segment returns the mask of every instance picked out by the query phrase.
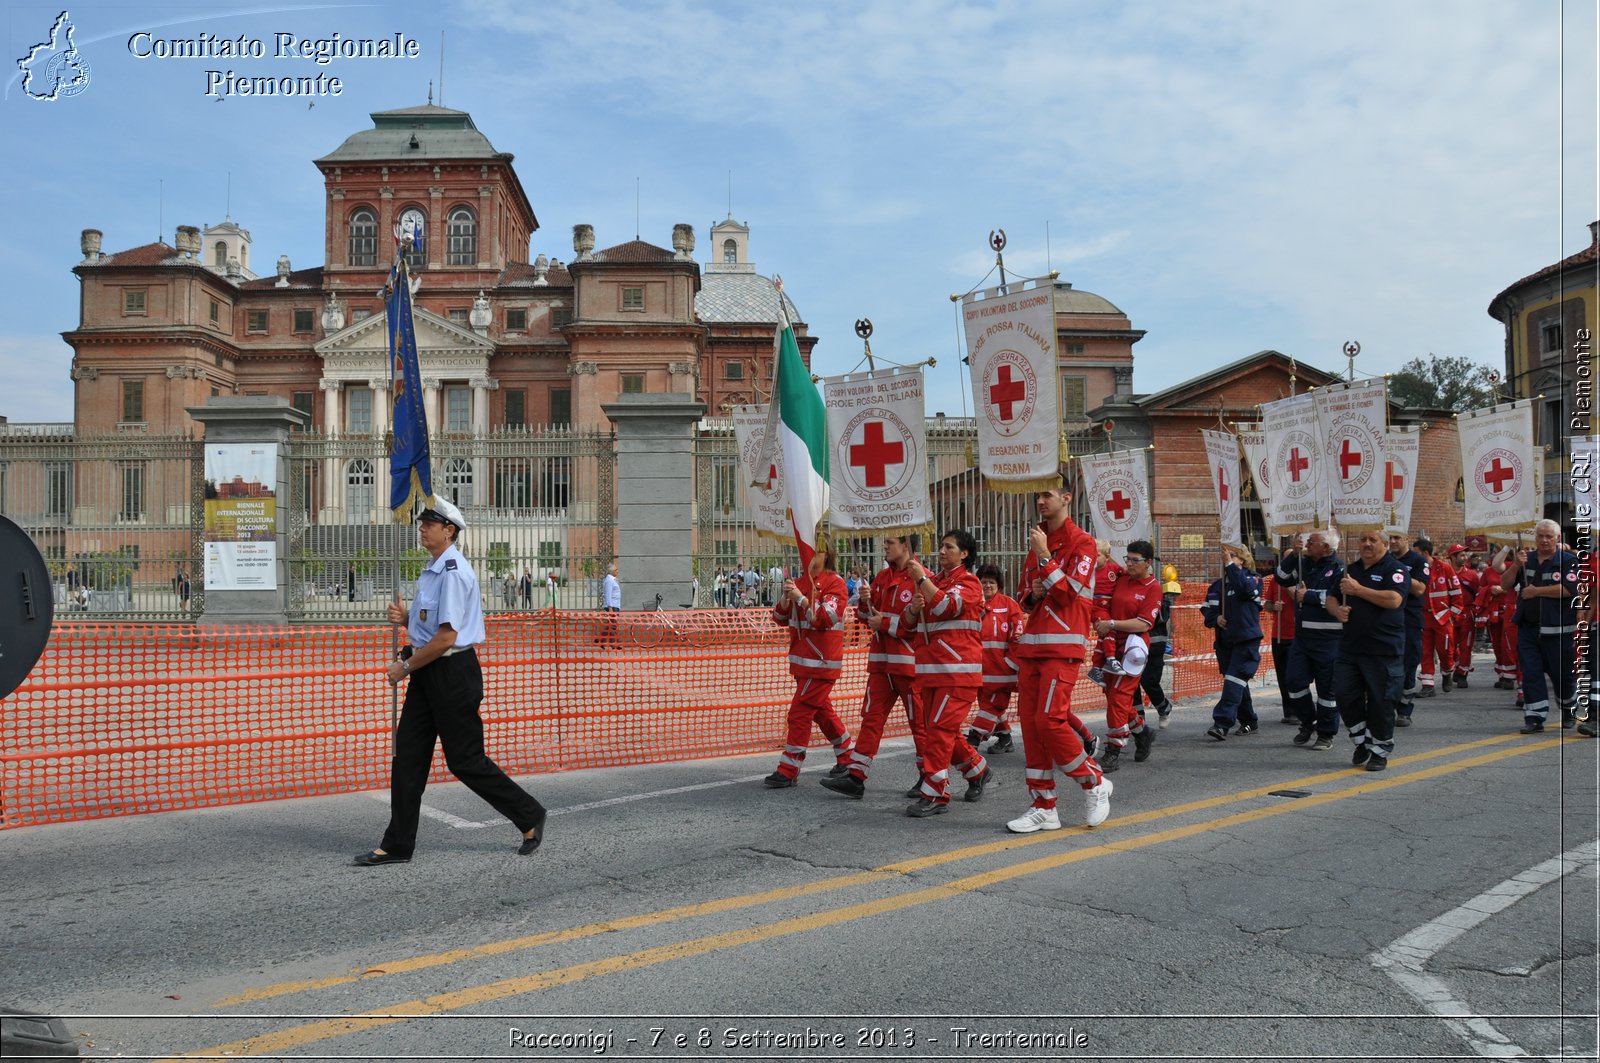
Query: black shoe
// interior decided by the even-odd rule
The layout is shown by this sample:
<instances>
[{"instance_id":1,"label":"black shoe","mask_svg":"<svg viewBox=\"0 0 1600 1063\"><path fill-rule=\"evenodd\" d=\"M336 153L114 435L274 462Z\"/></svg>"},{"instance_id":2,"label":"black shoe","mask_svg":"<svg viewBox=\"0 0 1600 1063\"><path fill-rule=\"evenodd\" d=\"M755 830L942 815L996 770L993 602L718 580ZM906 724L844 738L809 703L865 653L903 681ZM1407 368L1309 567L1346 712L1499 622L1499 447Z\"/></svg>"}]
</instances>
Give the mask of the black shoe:
<instances>
[{"instance_id":1,"label":"black shoe","mask_svg":"<svg viewBox=\"0 0 1600 1063\"><path fill-rule=\"evenodd\" d=\"M1104 750L1104 744L1099 736L1091 736L1090 740L1084 744L1084 750L1085 754L1088 759L1098 759L1098 754Z\"/></svg>"},{"instance_id":2,"label":"black shoe","mask_svg":"<svg viewBox=\"0 0 1600 1063\"><path fill-rule=\"evenodd\" d=\"M837 762L827 773L829 777L837 778L849 774L849 765L841 762Z\"/></svg>"},{"instance_id":3,"label":"black shoe","mask_svg":"<svg viewBox=\"0 0 1600 1063\"><path fill-rule=\"evenodd\" d=\"M1415 696L1416 699L1426 699L1435 697L1436 693L1433 687L1424 687L1419 690Z\"/></svg>"},{"instance_id":4,"label":"black shoe","mask_svg":"<svg viewBox=\"0 0 1600 1063\"><path fill-rule=\"evenodd\" d=\"M1206 730L1205 735L1218 742L1225 741L1229 728L1227 725L1217 724Z\"/></svg>"},{"instance_id":5,"label":"black shoe","mask_svg":"<svg viewBox=\"0 0 1600 1063\"><path fill-rule=\"evenodd\" d=\"M1563 730L1571 729L1575 726L1576 722L1574 714L1570 712L1563 712L1561 726Z\"/></svg>"},{"instance_id":6,"label":"black shoe","mask_svg":"<svg viewBox=\"0 0 1600 1063\"><path fill-rule=\"evenodd\" d=\"M534 833L531 837L526 837L521 840L518 850L518 855L527 856L535 852L541 845L545 835L545 823L547 816L547 810L541 809L533 825Z\"/></svg>"},{"instance_id":7,"label":"black shoe","mask_svg":"<svg viewBox=\"0 0 1600 1063\"><path fill-rule=\"evenodd\" d=\"M1240 724L1237 734L1240 736L1255 734L1259 731L1259 723L1255 722Z\"/></svg>"},{"instance_id":8,"label":"black shoe","mask_svg":"<svg viewBox=\"0 0 1600 1063\"><path fill-rule=\"evenodd\" d=\"M1134 762L1143 762L1148 759L1157 734L1148 725L1134 735L1135 751Z\"/></svg>"},{"instance_id":9,"label":"black shoe","mask_svg":"<svg viewBox=\"0 0 1600 1063\"><path fill-rule=\"evenodd\" d=\"M921 781L919 781L906 791L904 796L911 799L917 799L922 797Z\"/></svg>"},{"instance_id":10,"label":"black shoe","mask_svg":"<svg viewBox=\"0 0 1600 1063\"><path fill-rule=\"evenodd\" d=\"M1292 741L1297 745L1303 746L1311 742L1315 732L1314 727L1309 727L1302 725L1299 731Z\"/></svg>"},{"instance_id":11,"label":"black shoe","mask_svg":"<svg viewBox=\"0 0 1600 1063\"><path fill-rule=\"evenodd\" d=\"M1285 725L1292 725L1299 726L1300 724L1298 717L1292 716L1284 716L1280 722Z\"/></svg>"},{"instance_id":12,"label":"black shoe","mask_svg":"<svg viewBox=\"0 0 1600 1063\"><path fill-rule=\"evenodd\" d=\"M1412 719L1409 717L1401 715L1397 715L1394 724L1397 727L1408 727L1412 725Z\"/></svg>"},{"instance_id":13,"label":"black shoe","mask_svg":"<svg viewBox=\"0 0 1600 1063\"><path fill-rule=\"evenodd\" d=\"M988 751L990 754L1010 752L1014 750L1014 743L1011 730L997 732L994 737L994 743Z\"/></svg>"},{"instance_id":14,"label":"black shoe","mask_svg":"<svg viewBox=\"0 0 1600 1063\"><path fill-rule=\"evenodd\" d=\"M909 817L916 818L925 818L945 813L948 805L929 800L925 798L915 802L907 807L905 814Z\"/></svg>"},{"instance_id":15,"label":"black shoe","mask_svg":"<svg viewBox=\"0 0 1600 1063\"><path fill-rule=\"evenodd\" d=\"M1446 693L1450 692L1453 688L1453 674L1447 672L1442 679L1442 690Z\"/></svg>"},{"instance_id":16,"label":"black shoe","mask_svg":"<svg viewBox=\"0 0 1600 1063\"><path fill-rule=\"evenodd\" d=\"M1515 688L1515 682L1508 678L1499 678L1494 685L1494 689L1510 690Z\"/></svg>"},{"instance_id":17,"label":"black shoe","mask_svg":"<svg viewBox=\"0 0 1600 1063\"><path fill-rule=\"evenodd\" d=\"M776 771L763 779L764 785L768 788L787 788L796 786L796 778L783 775L781 772Z\"/></svg>"},{"instance_id":18,"label":"black shoe","mask_svg":"<svg viewBox=\"0 0 1600 1063\"><path fill-rule=\"evenodd\" d=\"M982 775L970 781L963 795L963 800L967 802L975 802L981 799L987 786L992 784L997 785L992 769L986 767Z\"/></svg>"},{"instance_id":19,"label":"black shoe","mask_svg":"<svg viewBox=\"0 0 1600 1063\"><path fill-rule=\"evenodd\" d=\"M1461 689L1469 689L1469 684L1467 675L1463 674L1455 677L1455 685Z\"/></svg>"},{"instance_id":20,"label":"black shoe","mask_svg":"<svg viewBox=\"0 0 1600 1063\"><path fill-rule=\"evenodd\" d=\"M1543 722L1536 719L1528 719L1520 730L1520 734L1534 734L1544 732L1545 726Z\"/></svg>"},{"instance_id":21,"label":"black shoe","mask_svg":"<svg viewBox=\"0 0 1600 1063\"><path fill-rule=\"evenodd\" d=\"M408 855L401 855L375 850L356 855L352 862L356 866L377 866L398 863L409 863L412 858Z\"/></svg>"},{"instance_id":22,"label":"black shoe","mask_svg":"<svg viewBox=\"0 0 1600 1063\"><path fill-rule=\"evenodd\" d=\"M1104 775L1119 771L1121 751L1118 747L1112 746L1097 760Z\"/></svg>"},{"instance_id":23,"label":"black shoe","mask_svg":"<svg viewBox=\"0 0 1600 1063\"><path fill-rule=\"evenodd\" d=\"M820 780L820 784L826 789L858 800L864 796L864 782L851 774L836 777L831 775Z\"/></svg>"},{"instance_id":24,"label":"black shoe","mask_svg":"<svg viewBox=\"0 0 1600 1063\"><path fill-rule=\"evenodd\" d=\"M1577 724L1576 729L1578 733L1591 738L1600 737L1600 728L1597 727L1594 721L1585 721L1585 722Z\"/></svg>"},{"instance_id":25,"label":"black shoe","mask_svg":"<svg viewBox=\"0 0 1600 1063\"><path fill-rule=\"evenodd\" d=\"M1387 766L1387 758L1379 755L1374 754L1368 760L1366 764L1366 771L1371 772L1376 772L1384 770Z\"/></svg>"},{"instance_id":26,"label":"black shoe","mask_svg":"<svg viewBox=\"0 0 1600 1063\"><path fill-rule=\"evenodd\" d=\"M965 735L965 739L967 743L975 748L981 744L987 737L975 728L969 728Z\"/></svg>"},{"instance_id":27,"label":"black shoe","mask_svg":"<svg viewBox=\"0 0 1600 1063\"><path fill-rule=\"evenodd\" d=\"M1372 755L1370 749L1365 745L1361 745L1356 747L1353 753L1351 762L1353 766L1360 766L1366 763Z\"/></svg>"}]
</instances>

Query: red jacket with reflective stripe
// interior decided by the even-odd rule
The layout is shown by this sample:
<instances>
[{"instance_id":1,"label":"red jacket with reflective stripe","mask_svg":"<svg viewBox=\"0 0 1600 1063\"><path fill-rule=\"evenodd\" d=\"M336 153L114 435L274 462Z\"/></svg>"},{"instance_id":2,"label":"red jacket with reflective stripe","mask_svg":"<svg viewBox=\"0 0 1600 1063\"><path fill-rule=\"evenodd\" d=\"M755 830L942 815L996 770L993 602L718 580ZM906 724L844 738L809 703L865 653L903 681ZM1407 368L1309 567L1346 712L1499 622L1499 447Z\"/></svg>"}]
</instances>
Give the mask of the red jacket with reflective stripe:
<instances>
[{"instance_id":1,"label":"red jacket with reflective stripe","mask_svg":"<svg viewBox=\"0 0 1600 1063\"><path fill-rule=\"evenodd\" d=\"M924 603L918 628L923 636L916 649L916 673L919 683L928 686L977 688L981 686L983 667L981 632L982 589L978 579L964 565L947 572L928 573L934 588ZM902 622L909 622L909 617L902 612Z\"/></svg>"},{"instance_id":2,"label":"red jacket with reflective stripe","mask_svg":"<svg viewBox=\"0 0 1600 1063\"><path fill-rule=\"evenodd\" d=\"M1096 541L1069 519L1053 533L1047 531L1049 556L1042 564L1031 551L1026 556L1018 598L1024 607L1029 609L1024 632L1013 652L1018 659L1058 659L1068 661L1082 661L1086 655L1086 647L1093 638L1091 624L1094 595L1093 585L1097 551ZM1044 594L1039 600L1032 597L1033 580L1044 582Z\"/></svg>"},{"instance_id":3,"label":"red jacket with reflective stripe","mask_svg":"<svg viewBox=\"0 0 1600 1063\"><path fill-rule=\"evenodd\" d=\"M869 648L867 670L869 674L878 673L908 677L915 676L915 646L919 639L914 626L902 622L900 615L916 593L908 568L897 570L887 565L874 576L869 587L868 599L873 609L884 615L885 630L873 632Z\"/></svg>"},{"instance_id":4,"label":"red jacket with reflective stripe","mask_svg":"<svg viewBox=\"0 0 1600 1063\"><path fill-rule=\"evenodd\" d=\"M1002 593L997 593L983 605L981 621L983 676L983 689L988 690L1014 686L1017 682L1017 666L1011 654L1015 641L1021 634L1023 627L1023 611L1016 601Z\"/></svg>"},{"instance_id":5,"label":"red jacket with reflective stripe","mask_svg":"<svg viewBox=\"0 0 1600 1063\"><path fill-rule=\"evenodd\" d=\"M796 586L805 597L805 608L799 608L786 596L780 598L772 613L775 623L788 628L790 641L788 658L790 674L797 678L836 680L842 671L843 635L848 596L846 584L837 573L824 570L814 583L808 574L796 580Z\"/></svg>"},{"instance_id":6,"label":"red jacket with reflective stripe","mask_svg":"<svg viewBox=\"0 0 1600 1063\"><path fill-rule=\"evenodd\" d=\"M1434 629L1454 629L1460 606L1460 585L1453 568L1446 562L1436 558L1430 562L1430 574L1424 602L1424 626Z\"/></svg>"}]
</instances>

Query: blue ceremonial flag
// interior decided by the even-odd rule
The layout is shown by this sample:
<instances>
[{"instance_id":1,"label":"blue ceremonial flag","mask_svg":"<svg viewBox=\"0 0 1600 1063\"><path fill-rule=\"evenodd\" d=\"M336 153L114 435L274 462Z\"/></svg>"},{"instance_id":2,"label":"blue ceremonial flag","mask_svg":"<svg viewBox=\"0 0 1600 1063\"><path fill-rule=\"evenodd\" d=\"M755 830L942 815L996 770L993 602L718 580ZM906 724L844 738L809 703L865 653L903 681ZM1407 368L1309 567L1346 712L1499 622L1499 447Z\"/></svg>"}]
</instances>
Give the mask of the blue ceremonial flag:
<instances>
[{"instance_id":1,"label":"blue ceremonial flag","mask_svg":"<svg viewBox=\"0 0 1600 1063\"><path fill-rule=\"evenodd\" d=\"M396 521L409 521L416 501L432 502L429 442L412 314L411 285L404 257L400 257L391 273L385 289L389 347L392 371L391 392L393 399L392 419L393 437L390 458L390 505Z\"/></svg>"}]
</instances>

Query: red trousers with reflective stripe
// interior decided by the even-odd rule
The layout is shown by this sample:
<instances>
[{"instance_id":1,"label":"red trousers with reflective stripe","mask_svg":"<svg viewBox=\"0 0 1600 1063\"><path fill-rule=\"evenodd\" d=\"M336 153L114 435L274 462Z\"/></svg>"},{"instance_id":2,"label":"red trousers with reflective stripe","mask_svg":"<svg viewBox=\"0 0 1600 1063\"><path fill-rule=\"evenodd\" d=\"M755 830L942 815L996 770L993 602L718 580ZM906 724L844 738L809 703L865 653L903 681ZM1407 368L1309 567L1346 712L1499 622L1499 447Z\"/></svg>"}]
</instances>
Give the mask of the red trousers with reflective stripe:
<instances>
[{"instance_id":1,"label":"red trousers with reflective stripe","mask_svg":"<svg viewBox=\"0 0 1600 1063\"><path fill-rule=\"evenodd\" d=\"M848 731L831 705L832 680L797 679L797 688L787 714L786 757L803 761L813 723L835 747L837 763L848 763ZM791 778L798 777L799 766L781 761L777 772Z\"/></svg>"},{"instance_id":2,"label":"red trousers with reflective stripe","mask_svg":"<svg viewBox=\"0 0 1600 1063\"><path fill-rule=\"evenodd\" d=\"M1059 768L1084 789L1098 785L1102 778L1098 765L1086 756L1080 731L1086 730L1071 710L1071 693L1082 665L1081 661L1064 661L1045 658L1026 658L1021 661L1018 691L1018 713L1025 749L1028 787L1034 806L1054 809L1056 802L1053 774Z\"/></svg>"},{"instance_id":3,"label":"red trousers with reflective stripe","mask_svg":"<svg viewBox=\"0 0 1600 1063\"><path fill-rule=\"evenodd\" d=\"M1444 675L1454 671L1454 653L1450 628L1438 628L1425 624L1422 636L1422 653L1419 675L1422 687L1433 687L1436 672L1435 665L1436 659Z\"/></svg>"},{"instance_id":4,"label":"red trousers with reflective stripe","mask_svg":"<svg viewBox=\"0 0 1600 1063\"><path fill-rule=\"evenodd\" d=\"M1134 701L1139 684L1139 677L1128 675L1106 675L1105 680L1107 739L1111 746L1121 750L1128 742L1130 734L1140 727L1141 714L1135 706Z\"/></svg>"},{"instance_id":5,"label":"red trousers with reflective stripe","mask_svg":"<svg viewBox=\"0 0 1600 1063\"><path fill-rule=\"evenodd\" d=\"M1474 618L1468 613L1463 613L1457 621L1453 642L1454 669L1457 675L1465 675L1472 670L1472 655L1475 638Z\"/></svg>"},{"instance_id":6,"label":"red trousers with reflective stripe","mask_svg":"<svg viewBox=\"0 0 1600 1063\"><path fill-rule=\"evenodd\" d=\"M1005 728L1005 718L1015 689L1015 685L985 685L980 690L975 703L975 710L970 724L971 728L986 736Z\"/></svg>"},{"instance_id":7,"label":"red trousers with reflective stripe","mask_svg":"<svg viewBox=\"0 0 1600 1063\"><path fill-rule=\"evenodd\" d=\"M904 704L920 769L921 752L924 744L922 721L917 709L918 702L914 677L869 671L860 726L854 747L851 774L865 781L873 758L878 754L890 711L898 699Z\"/></svg>"},{"instance_id":8,"label":"red trousers with reflective stripe","mask_svg":"<svg viewBox=\"0 0 1600 1063\"><path fill-rule=\"evenodd\" d=\"M948 774L953 763L969 780L983 773L987 763L967 742L961 733L978 690L972 687L932 686L919 684L918 705L923 722L923 744L921 752L922 789L923 797L941 803L948 803Z\"/></svg>"}]
</instances>

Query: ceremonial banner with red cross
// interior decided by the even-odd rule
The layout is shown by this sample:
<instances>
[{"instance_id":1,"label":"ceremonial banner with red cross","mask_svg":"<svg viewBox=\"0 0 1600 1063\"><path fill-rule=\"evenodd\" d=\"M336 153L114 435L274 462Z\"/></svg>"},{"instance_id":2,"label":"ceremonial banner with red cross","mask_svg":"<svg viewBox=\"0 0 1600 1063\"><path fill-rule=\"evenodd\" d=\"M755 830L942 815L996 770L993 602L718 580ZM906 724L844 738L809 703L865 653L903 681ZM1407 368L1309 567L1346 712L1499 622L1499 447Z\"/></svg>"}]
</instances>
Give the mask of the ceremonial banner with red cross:
<instances>
[{"instance_id":1,"label":"ceremonial banner with red cross","mask_svg":"<svg viewBox=\"0 0 1600 1063\"><path fill-rule=\"evenodd\" d=\"M1524 530L1539 518L1541 501L1535 460L1543 457L1535 448L1531 400L1524 400L1459 415L1457 421L1462 460L1463 489L1465 501L1465 530L1469 535Z\"/></svg>"},{"instance_id":2,"label":"ceremonial banner with red cross","mask_svg":"<svg viewBox=\"0 0 1600 1063\"><path fill-rule=\"evenodd\" d=\"M1386 527L1384 532L1409 532L1416 477L1419 467L1421 425L1389 427L1385 436L1386 453L1382 472Z\"/></svg>"},{"instance_id":3,"label":"ceremonial banner with red cross","mask_svg":"<svg viewBox=\"0 0 1600 1063\"><path fill-rule=\"evenodd\" d=\"M1383 500L1383 471L1386 449L1387 395L1384 381L1333 385L1314 391L1313 395L1322 437L1325 441L1326 481L1330 503L1330 520L1345 532L1380 530L1388 524L1388 509Z\"/></svg>"},{"instance_id":4,"label":"ceremonial banner with red cross","mask_svg":"<svg viewBox=\"0 0 1600 1063\"><path fill-rule=\"evenodd\" d=\"M992 489L1012 493L1028 493L1060 487L1060 440L1053 280L1038 278L969 294L963 300L963 320L975 405L978 443L976 454L978 467Z\"/></svg>"},{"instance_id":5,"label":"ceremonial banner with red cross","mask_svg":"<svg viewBox=\"0 0 1600 1063\"><path fill-rule=\"evenodd\" d=\"M1130 542L1149 538L1150 511L1149 500L1149 483L1146 454L1142 449L1108 453L1080 455L1080 468L1096 537L1111 541L1114 557L1121 557Z\"/></svg>"},{"instance_id":6,"label":"ceremonial banner with red cross","mask_svg":"<svg viewBox=\"0 0 1600 1063\"><path fill-rule=\"evenodd\" d=\"M1322 488L1324 449L1317 421L1314 397L1309 394L1263 403L1261 422L1273 485L1271 515L1267 525L1273 534L1285 535L1308 531L1327 526L1327 494Z\"/></svg>"},{"instance_id":7,"label":"ceremonial banner with red cross","mask_svg":"<svg viewBox=\"0 0 1600 1063\"><path fill-rule=\"evenodd\" d=\"M760 466L767 428L768 404L735 406L731 411L739 457L738 472L741 501L751 512L753 522L760 534L791 542L793 534L783 487L783 450L775 447L765 469Z\"/></svg>"},{"instance_id":8,"label":"ceremonial banner with red cross","mask_svg":"<svg viewBox=\"0 0 1600 1063\"><path fill-rule=\"evenodd\" d=\"M1239 424L1238 429L1238 438L1245 457L1245 464L1249 479L1253 484L1256 497L1261 507L1266 526L1270 528L1274 524L1272 505L1272 485L1269 455L1266 447L1265 436L1260 424Z\"/></svg>"},{"instance_id":9,"label":"ceremonial banner with red cross","mask_svg":"<svg viewBox=\"0 0 1600 1063\"><path fill-rule=\"evenodd\" d=\"M1243 547L1240 510L1240 455L1237 437L1231 433L1212 430L1202 430L1212 480L1218 504L1220 539L1221 545Z\"/></svg>"},{"instance_id":10,"label":"ceremonial banner with red cross","mask_svg":"<svg viewBox=\"0 0 1600 1063\"><path fill-rule=\"evenodd\" d=\"M822 379L821 385L832 449L830 488L831 526L834 531L869 531L878 535L932 535L932 511L928 488L924 381L920 366L854 374Z\"/></svg>"}]
</instances>

